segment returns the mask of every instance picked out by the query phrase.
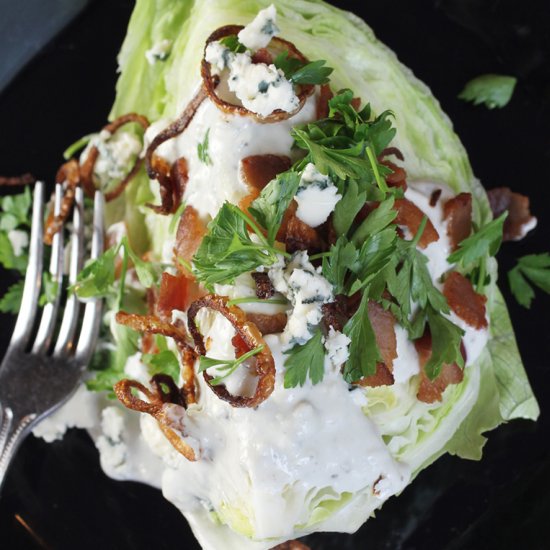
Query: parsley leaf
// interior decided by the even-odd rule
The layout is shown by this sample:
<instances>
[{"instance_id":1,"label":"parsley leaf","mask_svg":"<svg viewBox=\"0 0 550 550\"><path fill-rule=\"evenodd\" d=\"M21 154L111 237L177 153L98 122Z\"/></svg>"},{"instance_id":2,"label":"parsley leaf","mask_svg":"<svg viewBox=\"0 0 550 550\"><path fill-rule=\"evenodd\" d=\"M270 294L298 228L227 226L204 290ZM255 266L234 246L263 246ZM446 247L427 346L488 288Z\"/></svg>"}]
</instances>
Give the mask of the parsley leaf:
<instances>
[{"instance_id":1,"label":"parsley leaf","mask_svg":"<svg viewBox=\"0 0 550 550\"><path fill-rule=\"evenodd\" d=\"M30 228L30 208L32 203L32 199L30 190L27 186L23 193L15 195L9 195L2 198L1 204L2 212L0 215L0 229L4 231L9 231L21 226Z\"/></svg>"},{"instance_id":2,"label":"parsley leaf","mask_svg":"<svg viewBox=\"0 0 550 550\"><path fill-rule=\"evenodd\" d=\"M432 352L430 358L424 367L426 374L430 380L435 379L439 374L443 365L456 363L462 368L464 368L464 359L461 352L461 342L464 331L445 317L441 315L431 307L428 307L426 311L428 324L430 328L432 343Z\"/></svg>"},{"instance_id":3,"label":"parsley leaf","mask_svg":"<svg viewBox=\"0 0 550 550\"><path fill-rule=\"evenodd\" d=\"M334 245L331 246L328 256L324 256L322 266L323 272L323 276L333 285L335 294L340 294L345 292L345 284L346 276L350 267L354 265L358 259L359 253L354 244L348 241L345 236L341 236Z\"/></svg>"},{"instance_id":4,"label":"parsley leaf","mask_svg":"<svg viewBox=\"0 0 550 550\"><path fill-rule=\"evenodd\" d=\"M469 81L458 96L461 100L473 102L475 106L483 103L488 109L501 108L507 105L511 98L518 80L514 77L494 74L486 74L477 77Z\"/></svg>"},{"instance_id":5,"label":"parsley leaf","mask_svg":"<svg viewBox=\"0 0 550 550\"><path fill-rule=\"evenodd\" d=\"M5 294L0 300L0 311L4 313L10 313L15 314L19 313L22 297L24 285L24 280L20 280L9 287Z\"/></svg>"},{"instance_id":6,"label":"parsley leaf","mask_svg":"<svg viewBox=\"0 0 550 550\"><path fill-rule=\"evenodd\" d=\"M325 67L326 61L320 60L308 63L307 64L296 58L289 57L289 52L285 50L277 55L273 63L277 68L282 70L286 78L296 85L318 85L325 84L329 82L328 76L333 72L333 68Z\"/></svg>"},{"instance_id":7,"label":"parsley leaf","mask_svg":"<svg viewBox=\"0 0 550 550\"><path fill-rule=\"evenodd\" d=\"M297 192L300 182L300 174L293 171L288 171L278 175L275 179L268 183L261 192L258 198L253 201L248 210L262 226L266 229L269 243L274 243L277 232L281 224L284 214Z\"/></svg>"},{"instance_id":8,"label":"parsley leaf","mask_svg":"<svg viewBox=\"0 0 550 550\"><path fill-rule=\"evenodd\" d=\"M212 161L209 152L209 137L210 127L206 132L202 143L197 143L197 153L199 160L203 163L207 165L212 165Z\"/></svg>"},{"instance_id":9,"label":"parsley leaf","mask_svg":"<svg viewBox=\"0 0 550 550\"><path fill-rule=\"evenodd\" d=\"M472 235L459 243L459 248L448 257L449 263L456 263L461 265L466 268L487 257L496 255L502 242L503 230L503 225L508 213L504 212L502 215L488 223Z\"/></svg>"},{"instance_id":10,"label":"parsley leaf","mask_svg":"<svg viewBox=\"0 0 550 550\"><path fill-rule=\"evenodd\" d=\"M363 242L368 237L376 233L381 231L393 222L397 215L397 212L394 208L394 199L391 195L389 198L381 202L378 207L373 210L365 219L354 233L352 239L353 243L357 245Z\"/></svg>"},{"instance_id":11,"label":"parsley leaf","mask_svg":"<svg viewBox=\"0 0 550 550\"><path fill-rule=\"evenodd\" d=\"M23 253L16 257L12 244L6 232L0 231L0 264L7 269L12 269L24 274L28 266L28 253Z\"/></svg>"},{"instance_id":12,"label":"parsley leaf","mask_svg":"<svg viewBox=\"0 0 550 550\"><path fill-rule=\"evenodd\" d=\"M340 184L339 190L342 195L342 199L336 203L332 219L334 230L338 236L344 235L348 232L354 221L357 215L365 203L367 198L366 191L359 191L359 186L355 180L351 180L345 186Z\"/></svg>"},{"instance_id":13,"label":"parsley leaf","mask_svg":"<svg viewBox=\"0 0 550 550\"><path fill-rule=\"evenodd\" d=\"M166 374L172 377L177 382L179 378L180 368L179 360L173 351L167 349L155 354L143 354L141 359L149 368L149 374L152 376L156 374Z\"/></svg>"},{"instance_id":14,"label":"parsley leaf","mask_svg":"<svg viewBox=\"0 0 550 550\"><path fill-rule=\"evenodd\" d=\"M263 350L265 346L261 345L258 347L248 351L236 359L232 360L226 359L217 359L204 356L200 356L200 362L198 372L203 372L209 368L216 367L218 371L222 371L222 374L215 377L209 382L213 385L219 385L242 364L249 359Z\"/></svg>"},{"instance_id":15,"label":"parsley leaf","mask_svg":"<svg viewBox=\"0 0 550 550\"><path fill-rule=\"evenodd\" d=\"M210 288L216 283L232 283L236 277L242 273L252 271L261 265L272 265L277 259L277 254L282 252L269 245L265 238L254 222L236 206L226 202L208 226L208 232L202 241L193 259L193 271L198 280ZM260 244L253 241L248 231L248 226L251 226Z\"/></svg>"},{"instance_id":16,"label":"parsley leaf","mask_svg":"<svg viewBox=\"0 0 550 550\"><path fill-rule=\"evenodd\" d=\"M364 377L372 375L376 373L376 364L382 360L380 354L376 340L374 331L368 315L368 293L366 290L363 294L360 305L358 309L350 320L346 324L344 328L344 332L351 340L349 347L349 357L344 366L343 375L344 379L349 383L354 382Z\"/></svg>"},{"instance_id":17,"label":"parsley leaf","mask_svg":"<svg viewBox=\"0 0 550 550\"><path fill-rule=\"evenodd\" d=\"M221 45L222 44L231 51L235 53L244 53L247 49L239 40L237 35L228 35L220 40Z\"/></svg>"},{"instance_id":18,"label":"parsley leaf","mask_svg":"<svg viewBox=\"0 0 550 550\"><path fill-rule=\"evenodd\" d=\"M324 378L324 366L325 354L321 329L317 327L311 339L302 345L296 345L285 353L287 356L285 363L284 388L291 388L304 385L308 376L314 385L318 383Z\"/></svg>"},{"instance_id":19,"label":"parsley leaf","mask_svg":"<svg viewBox=\"0 0 550 550\"><path fill-rule=\"evenodd\" d=\"M529 309L535 294L532 285L537 287L546 293L550 294L550 253L543 253L541 254L533 254L524 256L519 259L516 266L508 272L508 279L511 291L519 304Z\"/></svg>"}]
</instances>

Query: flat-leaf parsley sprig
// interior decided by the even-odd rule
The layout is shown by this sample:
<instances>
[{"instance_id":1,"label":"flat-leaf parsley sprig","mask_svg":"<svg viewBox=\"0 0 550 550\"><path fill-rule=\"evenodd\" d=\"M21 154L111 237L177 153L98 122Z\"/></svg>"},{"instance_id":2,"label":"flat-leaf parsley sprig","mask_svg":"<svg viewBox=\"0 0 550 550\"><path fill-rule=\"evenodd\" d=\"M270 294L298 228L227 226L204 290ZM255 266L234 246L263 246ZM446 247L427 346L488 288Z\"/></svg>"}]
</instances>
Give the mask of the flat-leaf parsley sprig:
<instances>
[{"instance_id":1,"label":"flat-leaf parsley sprig","mask_svg":"<svg viewBox=\"0 0 550 550\"><path fill-rule=\"evenodd\" d=\"M542 253L540 254L532 254L521 257L517 262L516 266L508 272L508 280L512 293L520 305L529 309L535 296L533 286L537 287L545 293L550 294L550 253Z\"/></svg>"},{"instance_id":2,"label":"flat-leaf parsley sprig","mask_svg":"<svg viewBox=\"0 0 550 550\"><path fill-rule=\"evenodd\" d=\"M243 364L249 359L261 352L265 347L261 345L251 350L250 350L234 360L226 359L218 359L205 356L201 356L198 372L200 373L212 367L216 367L222 374L215 377L210 380L210 384L214 385L218 385L224 382L224 380L232 374L239 366Z\"/></svg>"}]
</instances>

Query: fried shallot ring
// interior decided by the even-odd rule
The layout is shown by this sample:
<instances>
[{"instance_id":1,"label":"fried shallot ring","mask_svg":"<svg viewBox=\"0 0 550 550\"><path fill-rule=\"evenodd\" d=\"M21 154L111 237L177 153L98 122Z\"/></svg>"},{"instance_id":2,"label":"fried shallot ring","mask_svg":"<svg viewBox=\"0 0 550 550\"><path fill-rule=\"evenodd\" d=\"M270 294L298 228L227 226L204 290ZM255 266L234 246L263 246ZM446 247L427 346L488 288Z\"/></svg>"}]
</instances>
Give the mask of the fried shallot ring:
<instances>
[{"instance_id":1,"label":"fried shallot ring","mask_svg":"<svg viewBox=\"0 0 550 550\"><path fill-rule=\"evenodd\" d=\"M171 173L170 167L166 161L155 154L156 149L163 143L181 134L189 125L201 104L207 97L206 91L201 87L194 97L193 97L179 117L175 120L166 128L156 135L147 148L145 155L145 162L147 173L150 179L158 181L160 186L161 206L156 206L148 205L158 213L166 215L175 212L179 205L179 201L173 198L178 196L177 182Z\"/></svg>"},{"instance_id":2,"label":"fried shallot ring","mask_svg":"<svg viewBox=\"0 0 550 550\"><path fill-rule=\"evenodd\" d=\"M210 43L220 40L228 36L237 35L244 27L237 25L228 25L219 28L212 33L206 41L203 59L201 66L201 74L203 81L203 86L210 98L220 110L227 113L236 114L243 116L249 116L261 123L269 123L276 122L287 119L293 116L302 109L307 99L314 91L314 85L301 85L297 86L297 95L299 102L298 107L292 112L287 112L280 109L277 109L267 116L263 117L249 110L242 105L238 105L230 103L224 100L216 93L216 89L219 83L219 79L217 75L212 75L210 63L205 60L206 49ZM274 50L276 54L287 51L290 58L295 58L306 64L308 60L296 47L293 43L277 37L273 37L269 44L268 50Z\"/></svg>"},{"instance_id":3,"label":"fried shallot ring","mask_svg":"<svg viewBox=\"0 0 550 550\"><path fill-rule=\"evenodd\" d=\"M45 224L44 237L44 243L48 245L52 244L53 237L62 227L69 214L74 201L75 191L80 182L80 171L78 161L71 159L62 165L57 172L55 179L56 183L64 183L65 187L59 214L54 215L52 207L50 210Z\"/></svg>"},{"instance_id":4,"label":"fried shallot ring","mask_svg":"<svg viewBox=\"0 0 550 550\"><path fill-rule=\"evenodd\" d=\"M10 177L0 176L0 186L22 186L32 184L36 182L36 178L32 174L28 173L25 173L19 176L14 176Z\"/></svg>"},{"instance_id":5,"label":"fried shallot ring","mask_svg":"<svg viewBox=\"0 0 550 550\"><path fill-rule=\"evenodd\" d=\"M273 356L262 335L254 323L247 321L245 313L238 307L228 305L228 298L213 294L209 294L193 302L188 309L188 329L194 340L197 353L205 356L206 350L203 337L198 328L195 320L196 316L201 309L206 308L219 312L230 322L249 350L262 346L262 350L254 356L255 362L255 369L258 379L255 393L252 397L237 396L230 394L224 385L211 385L212 377L205 370L203 374L205 381L219 398L228 402L234 407L255 407L267 399L274 389L275 379L275 366Z\"/></svg>"},{"instance_id":6,"label":"fried shallot ring","mask_svg":"<svg viewBox=\"0 0 550 550\"><path fill-rule=\"evenodd\" d=\"M184 425L180 417L176 422L175 417L176 410L182 418L185 410L177 396L179 391L171 377L164 375L155 375L151 380L152 390L135 380L123 379L115 384L114 389L116 395L120 402L126 407L133 410L149 414L156 419L160 428L174 448L190 461L196 461L197 457L193 448L182 439ZM144 394L148 401L142 399L133 393L134 389ZM163 390L163 385L167 387L168 391Z\"/></svg>"},{"instance_id":7,"label":"fried shallot ring","mask_svg":"<svg viewBox=\"0 0 550 550\"><path fill-rule=\"evenodd\" d=\"M130 314L120 310L116 315L116 319L117 323L127 326L137 331L152 334L159 334L173 339L178 347L182 361L182 367L181 371L183 382L182 390L186 406L190 404L196 403L195 384L195 379L193 366L195 359L195 352L186 342L187 333L184 327L163 321L154 315L148 315Z\"/></svg>"},{"instance_id":8,"label":"fried shallot ring","mask_svg":"<svg viewBox=\"0 0 550 550\"><path fill-rule=\"evenodd\" d=\"M93 197L95 192L95 186L93 182L93 170L96 162L99 156L99 149L93 144L89 150L85 160L82 164L80 169L82 185L87 196ZM149 126L149 122L146 117L135 113L129 113L121 116L103 127L102 131L105 131L112 135L120 128L125 125L131 123L138 123L145 131ZM128 184L138 173L143 163L143 158L138 154L131 170L128 173L118 184L115 188L104 195L107 202L117 198L124 190Z\"/></svg>"}]
</instances>

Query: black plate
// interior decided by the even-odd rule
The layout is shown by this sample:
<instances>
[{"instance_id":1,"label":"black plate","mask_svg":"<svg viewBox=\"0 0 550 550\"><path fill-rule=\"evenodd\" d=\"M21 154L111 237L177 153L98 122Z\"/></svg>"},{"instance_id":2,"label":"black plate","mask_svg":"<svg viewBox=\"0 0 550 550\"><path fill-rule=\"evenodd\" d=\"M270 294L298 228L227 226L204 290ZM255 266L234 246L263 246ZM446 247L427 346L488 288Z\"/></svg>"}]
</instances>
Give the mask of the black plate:
<instances>
[{"instance_id":1,"label":"black plate","mask_svg":"<svg viewBox=\"0 0 550 550\"><path fill-rule=\"evenodd\" d=\"M432 88L469 151L474 170L488 188L506 184L529 195L540 224L522 243L506 244L500 255L502 279L516 256L550 249L548 216L550 177L550 120L549 14L548 1L446 0L418 2L392 0L368 3L334 2L363 16L384 42L396 51L401 60ZM423 473L399 498L390 500L374 519L354 535L314 535L307 540L314 550L353 548L419 550L502 548L542 549L550 547L550 432L546 412L550 399L548 359L550 355L550 297L539 295L529 313L512 302L503 280L502 286L510 307L524 361L543 412L538 422L516 421L492 432L481 463L444 457ZM31 436L23 445L10 472L0 500L0 545L1 549L52 548L162 549L198 548L183 517L157 491L135 483L110 481L100 470L96 450L85 432L72 430L61 442L47 444ZM133 4L128 0L95 0L79 18L35 59L0 97L0 173L8 175L29 171L51 182L66 144L102 126L114 97L116 57ZM520 79L514 96L507 108L491 111L463 103L455 97L469 78L488 72L512 74ZM4 348L12 320L2 317ZM10 283L10 275L3 275L3 285Z\"/></svg>"}]
</instances>

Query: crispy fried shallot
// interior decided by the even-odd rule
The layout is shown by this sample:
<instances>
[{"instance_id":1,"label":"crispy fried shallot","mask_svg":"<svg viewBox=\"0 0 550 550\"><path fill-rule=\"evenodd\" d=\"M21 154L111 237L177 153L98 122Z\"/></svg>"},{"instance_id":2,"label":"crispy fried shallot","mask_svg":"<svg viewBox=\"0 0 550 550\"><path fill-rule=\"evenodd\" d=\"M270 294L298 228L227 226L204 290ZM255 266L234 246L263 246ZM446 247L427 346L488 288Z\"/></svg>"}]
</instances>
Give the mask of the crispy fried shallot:
<instances>
[{"instance_id":1,"label":"crispy fried shallot","mask_svg":"<svg viewBox=\"0 0 550 550\"><path fill-rule=\"evenodd\" d=\"M446 277L444 282L443 293L450 307L454 313L468 324L476 329L482 329L488 326L487 320L485 314L485 305L487 298L483 295L476 293L470 281L465 277L457 272L451 272Z\"/></svg>"},{"instance_id":2,"label":"crispy fried shallot","mask_svg":"<svg viewBox=\"0 0 550 550\"><path fill-rule=\"evenodd\" d=\"M449 237L451 245L451 250L455 251L460 243L470 235L472 227L472 197L470 193L461 193L445 202L443 209L444 211L444 217L447 221L447 233Z\"/></svg>"},{"instance_id":3,"label":"crispy fried shallot","mask_svg":"<svg viewBox=\"0 0 550 550\"><path fill-rule=\"evenodd\" d=\"M96 145L92 145L88 151L86 158L81 165L80 170L81 183L85 192L88 197L93 197L95 192L95 186L93 180L93 172L95 164L99 156L99 151ZM130 123L135 123L141 126L144 131L148 128L149 122L147 118L136 113L129 113L121 116L104 126L102 130L112 135L123 126ZM119 182L115 188L105 194L105 200L108 202L118 197L124 190L128 184L138 173L143 163L143 159L139 154L135 160L134 164L126 176Z\"/></svg>"},{"instance_id":4,"label":"crispy fried shallot","mask_svg":"<svg viewBox=\"0 0 550 550\"><path fill-rule=\"evenodd\" d=\"M416 234L424 217L424 213L413 203L406 199L397 199L395 202L395 208L397 211L397 216L394 223L407 227L413 236ZM439 239L439 235L437 231L430 220L428 219L423 233L419 241L419 245L421 248L425 248L431 243Z\"/></svg>"},{"instance_id":5,"label":"crispy fried shallot","mask_svg":"<svg viewBox=\"0 0 550 550\"><path fill-rule=\"evenodd\" d=\"M193 350L187 343L187 333L183 324L173 324L162 320L154 315L146 315L130 314L123 311L119 311L116 316L117 323L127 326L139 332L151 334L159 334L173 339L178 347L182 361L182 366L181 373L183 381L183 385L182 389L185 400L185 404L188 405L196 402L195 381L194 369L193 367L196 356Z\"/></svg>"},{"instance_id":6,"label":"crispy fried shallot","mask_svg":"<svg viewBox=\"0 0 550 550\"><path fill-rule=\"evenodd\" d=\"M62 165L59 169L56 175L56 183L64 183L64 193L59 214L54 215L52 206L50 206L50 210L46 221L44 233L44 243L51 246L53 237L62 227L69 214L74 201L75 191L80 182L80 173L78 161L71 159Z\"/></svg>"},{"instance_id":7,"label":"crispy fried shallot","mask_svg":"<svg viewBox=\"0 0 550 550\"><path fill-rule=\"evenodd\" d=\"M170 376L157 374L151 380L151 390L136 380L124 379L115 384L114 389L116 396L125 407L140 412L148 413L156 419L160 428L174 448L189 460L194 462L198 458L194 450L185 440L184 423L185 409L178 389ZM133 390L139 391L146 397L146 401L135 395Z\"/></svg>"},{"instance_id":8,"label":"crispy fried shallot","mask_svg":"<svg viewBox=\"0 0 550 550\"><path fill-rule=\"evenodd\" d=\"M201 71L204 89L210 98L221 111L228 113L248 116L262 123L270 123L280 121L291 117L301 110L307 99L314 91L314 85L296 85L296 92L299 102L298 106L292 113L277 109L267 116L263 117L249 110L242 105L228 102L217 93L219 79L217 75L212 75L210 63L203 57ZM274 36L268 45L267 52L274 57L280 53L287 51L290 58L298 59L304 63L308 62L307 58L290 42ZM217 29L207 39L204 52L210 43L220 40L228 36L237 35L244 27L236 25L228 25ZM261 56L266 58L265 51Z\"/></svg>"},{"instance_id":9,"label":"crispy fried shallot","mask_svg":"<svg viewBox=\"0 0 550 550\"><path fill-rule=\"evenodd\" d=\"M19 176L14 176L10 177L0 176L0 186L20 186L29 185L35 183L36 179L31 173L26 173Z\"/></svg>"},{"instance_id":10,"label":"crispy fried shallot","mask_svg":"<svg viewBox=\"0 0 550 550\"><path fill-rule=\"evenodd\" d=\"M234 407L255 407L267 399L274 389L275 377L275 366L273 357L270 350L257 327L246 319L245 313L239 307L227 305L227 297L209 294L191 304L188 310L188 329L194 340L197 353L201 355L206 355L206 349L203 337L198 328L195 319L199 311L204 308L219 312L230 322L246 345L248 350L263 346L262 350L254 356L255 365L254 369L258 378L256 390L253 396L249 397L231 395L224 385L211 385L212 377L205 370L203 373L205 381L219 398L228 402Z\"/></svg>"},{"instance_id":11,"label":"crispy fried shallot","mask_svg":"<svg viewBox=\"0 0 550 550\"><path fill-rule=\"evenodd\" d=\"M150 179L156 179L160 186L161 206L148 205L158 213L166 215L175 212L179 206L187 178L187 163L183 164L186 159L180 158L176 163L175 167L169 165L167 161L155 154L156 149L163 143L181 134L189 125L200 106L207 96L205 90L201 87L178 118L162 131L156 135L147 148L145 155L146 170Z\"/></svg>"},{"instance_id":12,"label":"crispy fried shallot","mask_svg":"<svg viewBox=\"0 0 550 550\"><path fill-rule=\"evenodd\" d=\"M503 240L508 241L519 240L523 238L529 229L533 227L537 220L530 214L530 202L528 196L513 192L507 187L501 187L488 190L488 196L491 209L495 218L499 216L504 212L508 210L508 216L504 222L503 235Z\"/></svg>"},{"instance_id":13,"label":"crispy fried shallot","mask_svg":"<svg viewBox=\"0 0 550 550\"><path fill-rule=\"evenodd\" d=\"M444 364L439 374L434 380L430 380L426 374L425 367L431 356L432 350L432 339L428 330L425 334L414 342L416 350L418 354L421 370L420 371L420 382L416 397L421 401L427 403L433 403L436 401L441 401L442 393L449 384L459 384L463 379L463 371L456 363L450 364ZM463 345L461 349L463 356L466 356Z\"/></svg>"}]
</instances>

